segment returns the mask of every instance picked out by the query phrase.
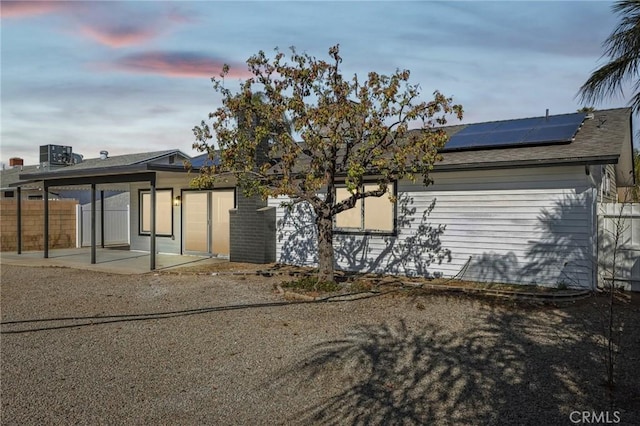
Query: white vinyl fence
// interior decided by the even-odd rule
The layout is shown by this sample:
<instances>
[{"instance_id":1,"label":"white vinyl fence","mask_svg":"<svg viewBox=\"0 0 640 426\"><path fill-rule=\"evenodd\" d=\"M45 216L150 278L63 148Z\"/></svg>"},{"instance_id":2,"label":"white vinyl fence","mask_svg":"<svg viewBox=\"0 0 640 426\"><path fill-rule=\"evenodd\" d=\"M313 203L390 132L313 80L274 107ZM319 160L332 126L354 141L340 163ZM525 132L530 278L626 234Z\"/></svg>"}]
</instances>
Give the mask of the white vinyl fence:
<instances>
[{"instance_id":1,"label":"white vinyl fence","mask_svg":"<svg viewBox=\"0 0 640 426\"><path fill-rule=\"evenodd\" d=\"M129 205L120 207L105 207L104 214L104 245L121 245L130 243L129 212ZM77 221L77 247L84 247L91 246L91 207L89 203L84 205L78 205L76 213ZM96 245L102 245L101 236L100 203L98 202L96 206Z\"/></svg>"},{"instance_id":2,"label":"white vinyl fence","mask_svg":"<svg viewBox=\"0 0 640 426\"><path fill-rule=\"evenodd\" d=\"M616 257L616 286L623 286L627 289L640 292L640 203L627 204L607 203L600 203L598 209L599 233L598 237L599 245L598 249L599 275L600 285L611 279L613 271L613 262L616 232L619 236Z\"/></svg>"}]
</instances>

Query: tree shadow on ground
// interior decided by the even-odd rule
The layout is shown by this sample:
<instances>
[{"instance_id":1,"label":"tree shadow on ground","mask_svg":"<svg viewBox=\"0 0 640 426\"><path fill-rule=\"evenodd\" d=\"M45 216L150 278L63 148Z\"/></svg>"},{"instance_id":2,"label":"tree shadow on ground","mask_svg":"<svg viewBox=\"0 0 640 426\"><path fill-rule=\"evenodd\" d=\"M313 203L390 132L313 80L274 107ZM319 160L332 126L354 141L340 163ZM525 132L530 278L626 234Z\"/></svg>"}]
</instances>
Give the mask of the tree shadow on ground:
<instances>
[{"instance_id":1,"label":"tree shadow on ground","mask_svg":"<svg viewBox=\"0 0 640 426\"><path fill-rule=\"evenodd\" d=\"M481 317L461 320L462 324L456 332L446 331L435 322L426 322L411 326L401 319L378 325L368 325L352 330L344 339L318 344L313 353L295 369L302 372L300 392L311 389L317 381L328 380L332 383L342 383L333 395L317 402L297 415L306 424L345 424L358 425L381 424L568 424L571 411L605 411L609 409L602 382L602 373L595 336L585 330L596 328L588 311L540 310L512 310L499 307L486 308ZM619 408L624 425L640 421L640 401L626 399ZM627 376L622 387L629 392L638 392L637 379ZM630 355L620 367L637 371L640 361ZM637 341L631 351L639 349ZM639 325L636 317L632 328Z\"/></svg>"},{"instance_id":2,"label":"tree shadow on ground","mask_svg":"<svg viewBox=\"0 0 640 426\"><path fill-rule=\"evenodd\" d=\"M429 223L429 216L437 204L435 197L425 211L419 211L413 196L402 193L397 202L397 211L396 224L398 235L337 233L334 236L334 252L336 268L348 271L357 271L363 273L377 273L398 274L411 276L436 277L441 275L430 270L432 265L451 261L451 252L442 245L441 237L446 229L446 225ZM317 232L313 219L313 211L308 204L300 203L286 209L283 218L278 221L278 241L283 243L279 261L284 263L298 265L309 265L317 263ZM285 223L292 228L283 230Z\"/></svg>"}]
</instances>

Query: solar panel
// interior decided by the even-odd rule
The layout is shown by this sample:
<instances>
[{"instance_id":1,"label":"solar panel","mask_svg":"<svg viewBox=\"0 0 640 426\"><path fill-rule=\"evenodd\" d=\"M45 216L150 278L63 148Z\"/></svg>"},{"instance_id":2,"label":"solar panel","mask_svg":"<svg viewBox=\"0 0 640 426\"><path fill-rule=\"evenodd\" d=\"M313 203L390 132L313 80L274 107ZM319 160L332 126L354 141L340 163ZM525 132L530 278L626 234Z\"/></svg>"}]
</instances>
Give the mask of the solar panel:
<instances>
[{"instance_id":1,"label":"solar panel","mask_svg":"<svg viewBox=\"0 0 640 426\"><path fill-rule=\"evenodd\" d=\"M516 143L523 140L530 131L530 129L515 129L511 130L505 130L497 131L490 133L486 134L486 140L485 144L496 144L500 145L503 144Z\"/></svg>"},{"instance_id":2,"label":"solar panel","mask_svg":"<svg viewBox=\"0 0 640 426\"><path fill-rule=\"evenodd\" d=\"M529 143L537 142L541 143L548 142L567 142L571 141L577 129L575 125L571 124L566 125L542 127L535 129L524 138L522 142Z\"/></svg>"},{"instance_id":3,"label":"solar panel","mask_svg":"<svg viewBox=\"0 0 640 426\"><path fill-rule=\"evenodd\" d=\"M214 159L212 160L208 158L208 154L202 154L191 159L190 162L192 167L197 168L205 166L209 167L216 166L220 165L221 161L219 155L216 155Z\"/></svg>"},{"instance_id":4,"label":"solar panel","mask_svg":"<svg viewBox=\"0 0 640 426\"><path fill-rule=\"evenodd\" d=\"M572 114L568 114L555 116L549 116L547 121L551 125L568 125L570 124L579 126L584 120L586 116L586 113L576 113Z\"/></svg>"},{"instance_id":5,"label":"solar panel","mask_svg":"<svg viewBox=\"0 0 640 426\"><path fill-rule=\"evenodd\" d=\"M471 124L452 136L442 151L481 149L503 147L515 147L548 144L565 143L571 141L581 126L586 114L582 113L555 116L531 118L485 123Z\"/></svg>"},{"instance_id":6,"label":"solar panel","mask_svg":"<svg viewBox=\"0 0 640 426\"><path fill-rule=\"evenodd\" d=\"M522 130L527 129L529 130L536 127L541 123L544 118L536 117L538 118L531 118L512 120L500 122L502 124L496 130Z\"/></svg>"},{"instance_id":7,"label":"solar panel","mask_svg":"<svg viewBox=\"0 0 640 426\"><path fill-rule=\"evenodd\" d=\"M484 133L492 131L496 129L500 124L499 122L491 122L487 123L483 123L471 124L466 127L457 134L480 133Z\"/></svg>"},{"instance_id":8,"label":"solar panel","mask_svg":"<svg viewBox=\"0 0 640 426\"><path fill-rule=\"evenodd\" d=\"M456 134L450 138L443 150L450 150L470 148L477 146L479 138L485 135L478 136L477 134L464 135Z\"/></svg>"}]
</instances>

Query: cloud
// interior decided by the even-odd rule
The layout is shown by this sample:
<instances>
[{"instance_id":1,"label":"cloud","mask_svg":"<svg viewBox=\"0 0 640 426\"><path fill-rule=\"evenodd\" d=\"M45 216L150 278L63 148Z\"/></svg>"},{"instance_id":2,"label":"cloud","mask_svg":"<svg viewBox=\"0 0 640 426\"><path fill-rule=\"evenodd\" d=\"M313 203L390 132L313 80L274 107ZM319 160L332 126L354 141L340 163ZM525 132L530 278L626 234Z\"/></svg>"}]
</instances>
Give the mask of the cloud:
<instances>
[{"instance_id":1,"label":"cloud","mask_svg":"<svg viewBox=\"0 0 640 426\"><path fill-rule=\"evenodd\" d=\"M57 13L62 16L63 32L73 36L79 36L97 43L113 48L120 48L143 44L179 27L197 22L192 13L183 13L178 6L155 7L152 3L138 2L95 2L42 0L38 1L8 1L2 0L0 8L0 18L24 19L36 16Z\"/></svg>"},{"instance_id":2,"label":"cloud","mask_svg":"<svg viewBox=\"0 0 640 426\"><path fill-rule=\"evenodd\" d=\"M108 28L103 27L101 28L84 25L80 29L80 33L87 37L104 45L114 48L126 47L132 45L141 44L158 36L159 31L151 28L137 28L133 26L124 25Z\"/></svg>"},{"instance_id":3,"label":"cloud","mask_svg":"<svg viewBox=\"0 0 640 426\"><path fill-rule=\"evenodd\" d=\"M139 4L94 2L84 9L75 11L73 18L78 27L72 29L73 32L89 40L111 48L122 48L144 44L170 32L182 23L176 21L173 15L178 15L178 11L167 11L153 7L153 4L146 4L142 2Z\"/></svg>"},{"instance_id":4,"label":"cloud","mask_svg":"<svg viewBox=\"0 0 640 426\"><path fill-rule=\"evenodd\" d=\"M199 20L193 17L192 14L188 14L184 13L174 6L168 12L166 17L168 21L173 23L180 24L192 24L198 22Z\"/></svg>"},{"instance_id":5,"label":"cloud","mask_svg":"<svg viewBox=\"0 0 640 426\"><path fill-rule=\"evenodd\" d=\"M121 71L137 73L162 75L168 77L187 77L196 78L207 77L207 78L219 75L225 63L230 63L218 58L197 53L189 52L148 52L143 53L128 55L121 58L115 63L115 68ZM245 66L237 64L230 64L230 72L228 76L234 78L245 78L251 76Z\"/></svg>"},{"instance_id":6,"label":"cloud","mask_svg":"<svg viewBox=\"0 0 640 426\"><path fill-rule=\"evenodd\" d=\"M91 40L112 48L121 48L145 44L155 39L169 34L185 26L194 24L197 20L194 13L188 11L182 4L178 5L168 2L89 2L89 6L75 14L75 19L78 23L80 30L80 34Z\"/></svg>"},{"instance_id":7,"label":"cloud","mask_svg":"<svg viewBox=\"0 0 640 426\"><path fill-rule=\"evenodd\" d=\"M174 108L162 105L156 105L152 107L147 109L146 112L150 115L154 116L155 115L161 115L174 114L177 110Z\"/></svg>"},{"instance_id":8,"label":"cloud","mask_svg":"<svg viewBox=\"0 0 640 426\"><path fill-rule=\"evenodd\" d=\"M24 18L51 13L61 9L66 6L66 3L49 1L3 1L0 4L0 18L4 19L7 18L12 18L17 19Z\"/></svg>"}]
</instances>

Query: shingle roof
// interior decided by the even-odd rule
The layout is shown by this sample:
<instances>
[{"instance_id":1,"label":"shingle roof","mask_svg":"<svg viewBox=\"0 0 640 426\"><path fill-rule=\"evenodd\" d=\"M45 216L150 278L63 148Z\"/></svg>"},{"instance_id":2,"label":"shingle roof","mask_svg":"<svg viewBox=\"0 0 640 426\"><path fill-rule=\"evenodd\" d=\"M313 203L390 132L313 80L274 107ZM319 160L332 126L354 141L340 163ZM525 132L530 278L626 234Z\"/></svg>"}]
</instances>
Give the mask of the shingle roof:
<instances>
[{"instance_id":1,"label":"shingle roof","mask_svg":"<svg viewBox=\"0 0 640 426\"><path fill-rule=\"evenodd\" d=\"M587 118L571 143L534 146L506 147L498 148L443 152L443 160L435 165L436 170L460 170L478 168L493 168L560 164L583 164L616 163L621 157L625 163L623 167L631 170L633 166L630 162L631 155L624 155L626 149L631 153L631 108L619 108L595 111L592 118ZM63 170L67 174L74 171L96 169L96 173L103 169L148 163L174 153L189 158L178 150L159 151L113 156L103 160L99 158L87 159L81 163L53 170L39 170L34 166L27 166L20 170L16 168L3 171L1 186L5 187L19 180L18 174L34 174L38 172L55 173ZM446 126L447 133L453 135L469 125ZM206 154L193 158L195 168L205 162Z\"/></svg>"},{"instance_id":2,"label":"shingle roof","mask_svg":"<svg viewBox=\"0 0 640 426\"><path fill-rule=\"evenodd\" d=\"M81 170L93 168L99 168L124 166L149 162L166 156L175 153L180 153L180 151L173 149L174 150L169 150L128 154L116 156L110 156L105 159L98 158L86 159L80 163L55 170L63 170L67 171L74 170Z\"/></svg>"},{"instance_id":3,"label":"shingle roof","mask_svg":"<svg viewBox=\"0 0 640 426\"><path fill-rule=\"evenodd\" d=\"M442 171L451 170L463 170L487 168L497 168L578 164L616 164L620 159L623 163L619 169L623 170L621 177L634 167L630 161L632 148L631 141L631 108L620 108L595 111L592 118L586 118L575 136L574 140L569 143L548 144L489 148L484 147L466 150L441 152L443 159L435 164L434 169ZM451 136L466 128L469 124L445 126L443 129ZM298 171L304 171L308 166L308 158L302 157L297 165ZM410 143L411 138L424 130L416 129L409 132L406 142ZM274 173L280 173L279 164L270 169Z\"/></svg>"},{"instance_id":4,"label":"shingle roof","mask_svg":"<svg viewBox=\"0 0 640 426\"><path fill-rule=\"evenodd\" d=\"M169 150L139 153L107 157L103 159L99 158L87 159L77 164L52 169L35 166L29 166L18 172L19 178L12 182L7 182L6 186L12 186L29 184L46 179L62 179L103 176L112 175L139 173L151 170L165 170L186 172L182 160L191 158L178 149ZM174 154L178 157L173 164L166 164L166 161L161 161Z\"/></svg>"},{"instance_id":5,"label":"shingle roof","mask_svg":"<svg viewBox=\"0 0 640 426\"><path fill-rule=\"evenodd\" d=\"M12 184L19 181L19 175L25 173L34 173L38 171L38 165L31 165L29 166L18 166L10 168L5 169L0 171L0 187L4 188L8 188Z\"/></svg>"},{"instance_id":6,"label":"shingle roof","mask_svg":"<svg viewBox=\"0 0 640 426\"><path fill-rule=\"evenodd\" d=\"M631 108L619 108L595 111L593 118L587 118L571 143L563 144L470 150L466 151L444 152L442 161L436 164L436 168L446 169L450 168L479 167L496 167L503 164L534 163L542 164L551 163L574 163L602 161L615 162L625 148L625 143L630 145L630 126ZM464 129L466 125L446 127L447 132L452 135Z\"/></svg>"}]
</instances>

